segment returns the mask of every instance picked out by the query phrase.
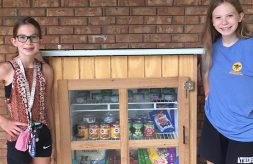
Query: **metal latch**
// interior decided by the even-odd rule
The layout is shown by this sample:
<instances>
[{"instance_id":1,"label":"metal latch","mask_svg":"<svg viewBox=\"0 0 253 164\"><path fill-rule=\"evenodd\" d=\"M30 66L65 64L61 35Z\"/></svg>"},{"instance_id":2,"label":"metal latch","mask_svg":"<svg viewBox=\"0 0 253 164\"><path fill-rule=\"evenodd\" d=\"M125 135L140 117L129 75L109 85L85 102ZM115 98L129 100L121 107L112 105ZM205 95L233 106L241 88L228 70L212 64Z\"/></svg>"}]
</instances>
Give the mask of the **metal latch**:
<instances>
[{"instance_id":1,"label":"metal latch","mask_svg":"<svg viewBox=\"0 0 253 164\"><path fill-rule=\"evenodd\" d=\"M193 81L187 81L185 82L184 83L184 90L194 90L195 89L195 85Z\"/></svg>"},{"instance_id":2,"label":"metal latch","mask_svg":"<svg viewBox=\"0 0 253 164\"><path fill-rule=\"evenodd\" d=\"M186 97L187 99L188 92L194 90L195 88L195 83L192 81L186 81L186 83L185 81L183 85L185 86L183 86L186 93L186 95L185 93Z\"/></svg>"}]
</instances>

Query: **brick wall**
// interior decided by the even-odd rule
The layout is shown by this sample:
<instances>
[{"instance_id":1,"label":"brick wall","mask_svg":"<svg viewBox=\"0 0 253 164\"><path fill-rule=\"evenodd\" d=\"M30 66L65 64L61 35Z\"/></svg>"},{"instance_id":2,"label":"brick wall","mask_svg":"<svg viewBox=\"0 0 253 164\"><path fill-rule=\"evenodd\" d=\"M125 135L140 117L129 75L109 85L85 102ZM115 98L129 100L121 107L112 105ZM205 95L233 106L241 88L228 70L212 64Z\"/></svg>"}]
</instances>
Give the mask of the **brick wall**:
<instances>
[{"instance_id":1,"label":"brick wall","mask_svg":"<svg viewBox=\"0 0 253 164\"><path fill-rule=\"evenodd\" d=\"M32 16L41 23L43 34L43 42L42 49L56 49L58 43L62 45L62 49L93 49L148 48L182 48L201 47L200 38L200 33L202 29L202 25L205 20L205 16L208 0L0 0L0 62L7 60L13 56L16 51L10 43L10 39L12 34L12 27L18 16ZM253 29L253 21L252 10L253 4L252 0L242 0L246 14L246 19L250 24L250 28ZM0 130L0 163L5 163L6 149L3 133ZM203 90L201 84L199 86L199 120L198 127L200 127L203 114ZM0 86L0 114L7 115L7 110L3 103L4 92L2 83Z\"/></svg>"}]
</instances>

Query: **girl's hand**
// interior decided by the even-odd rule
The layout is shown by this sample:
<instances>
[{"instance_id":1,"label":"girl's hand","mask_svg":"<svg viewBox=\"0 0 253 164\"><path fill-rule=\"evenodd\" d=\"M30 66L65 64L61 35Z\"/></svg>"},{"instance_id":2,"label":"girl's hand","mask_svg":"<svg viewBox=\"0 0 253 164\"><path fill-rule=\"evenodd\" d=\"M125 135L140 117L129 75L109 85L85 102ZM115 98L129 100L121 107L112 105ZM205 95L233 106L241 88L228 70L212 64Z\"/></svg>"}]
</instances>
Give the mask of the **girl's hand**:
<instances>
[{"instance_id":1,"label":"girl's hand","mask_svg":"<svg viewBox=\"0 0 253 164\"><path fill-rule=\"evenodd\" d=\"M23 130L19 127L21 126L25 126L25 127L29 126L25 123L22 123L17 121L13 121L4 117L2 117L0 126L2 126L0 127L10 135L13 137L15 137L19 135Z\"/></svg>"}]
</instances>

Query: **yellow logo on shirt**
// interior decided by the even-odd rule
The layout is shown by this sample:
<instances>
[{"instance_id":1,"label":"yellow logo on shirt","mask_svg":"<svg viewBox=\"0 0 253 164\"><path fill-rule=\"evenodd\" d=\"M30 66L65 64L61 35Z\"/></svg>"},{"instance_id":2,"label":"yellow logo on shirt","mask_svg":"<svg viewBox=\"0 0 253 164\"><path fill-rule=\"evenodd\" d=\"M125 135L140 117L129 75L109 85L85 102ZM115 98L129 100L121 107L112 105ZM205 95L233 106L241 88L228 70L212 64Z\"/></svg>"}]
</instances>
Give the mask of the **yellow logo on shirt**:
<instances>
[{"instance_id":1,"label":"yellow logo on shirt","mask_svg":"<svg viewBox=\"0 0 253 164\"><path fill-rule=\"evenodd\" d=\"M232 71L230 73L232 74L243 75L241 71L242 69L242 64L239 62L235 62L237 63L234 63L232 67Z\"/></svg>"}]
</instances>

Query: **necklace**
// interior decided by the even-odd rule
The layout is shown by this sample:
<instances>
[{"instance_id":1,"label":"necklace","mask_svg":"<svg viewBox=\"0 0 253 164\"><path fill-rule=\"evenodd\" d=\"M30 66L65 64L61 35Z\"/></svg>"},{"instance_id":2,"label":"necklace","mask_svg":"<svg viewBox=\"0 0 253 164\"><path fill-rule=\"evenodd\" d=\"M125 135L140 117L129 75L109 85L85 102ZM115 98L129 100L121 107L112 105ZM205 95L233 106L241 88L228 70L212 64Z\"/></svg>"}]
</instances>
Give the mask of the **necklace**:
<instances>
[{"instance_id":1,"label":"necklace","mask_svg":"<svg viewBox=\"0 0 253 164\"><path fill-rule=\"evenodd\" d=\"M32 86L30 90L28 79L27 81L27 79L25 73L24 67L20 59L18 58L16 58L16 61L20 68L21 75L23 80L21 83L23 82L24 87L26 95L26 100L24 100L25 104L27 117L29 125L29 128L31 128L32 122L32 108L34 100L35 92L36 82L37 70L37 66L34 61L33 76Z\"/></svg>"}]
</instances>

